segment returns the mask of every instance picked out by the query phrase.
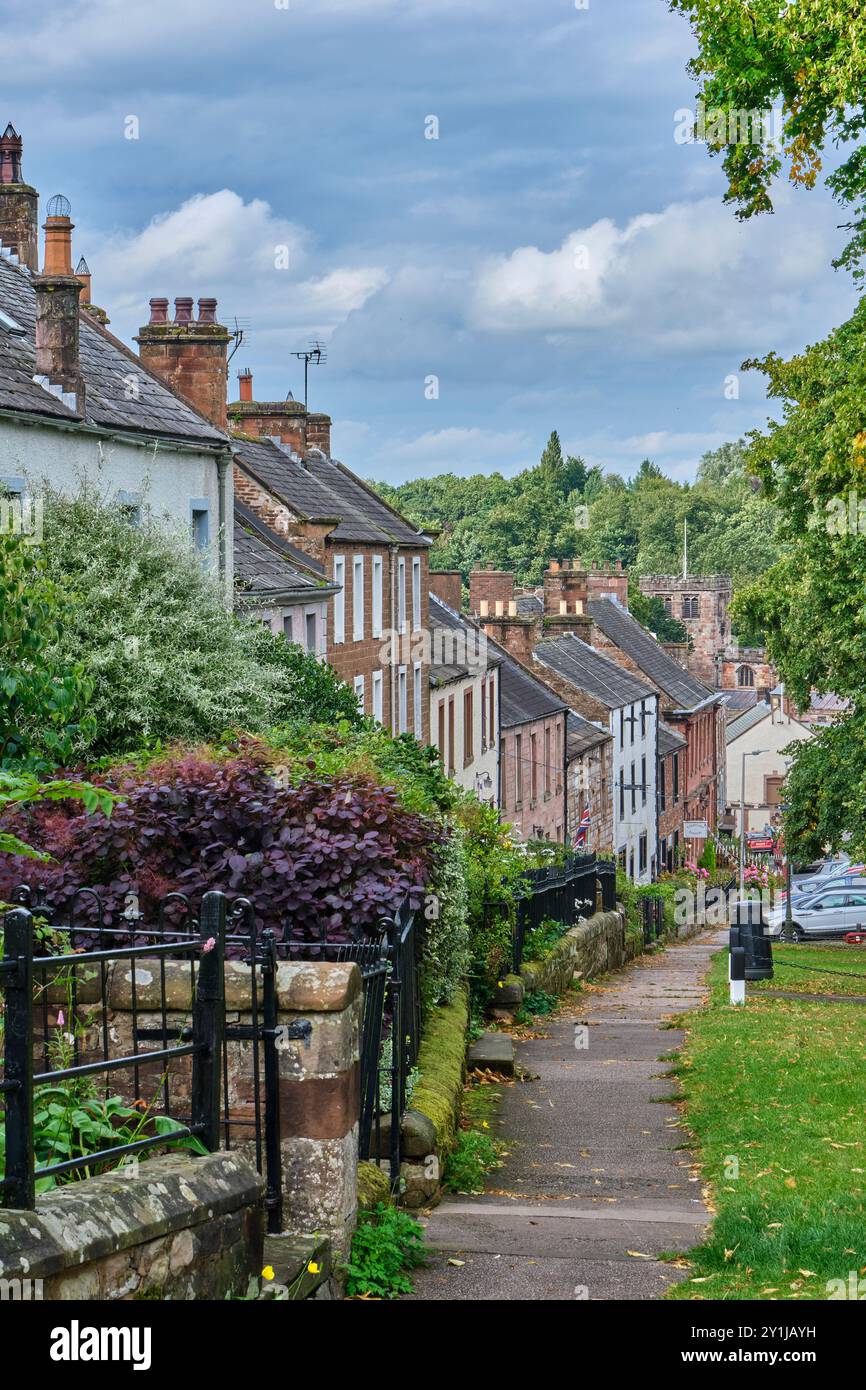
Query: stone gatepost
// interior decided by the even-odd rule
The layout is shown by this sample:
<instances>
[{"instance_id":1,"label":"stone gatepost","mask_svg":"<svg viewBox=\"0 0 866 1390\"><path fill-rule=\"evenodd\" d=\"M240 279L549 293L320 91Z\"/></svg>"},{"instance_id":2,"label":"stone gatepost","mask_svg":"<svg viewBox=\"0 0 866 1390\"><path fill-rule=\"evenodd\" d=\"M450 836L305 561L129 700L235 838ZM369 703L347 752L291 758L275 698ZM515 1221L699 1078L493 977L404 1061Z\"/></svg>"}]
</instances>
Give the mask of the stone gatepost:
<instances>
[{"instance_id":1,"label":"stone gatepost","mask_svg":"<svg viewBox=\"0 0 866 1390\"><path fill-rule=\"evenodd\" d=\"M360 1098L360 1033L362 998L361 974L356 964L281 963L277 969L280 1124L283 1171L284 1223L288 1230L299 1233L321 1232L331 1237L335 1251L346 1254L355 1224Z\"/></svg>"},{"instance_id":2,"label":"stone gatepost","mask_svg":"<svg viewBox=\"0 0 866 1390\"><path fill-rule=\"evenodd\" d=\"M321 1234L330 1237L336 1258L347 1253L355 1223L360 1099L360 1030L363 981L354 963L278 963L276 974L277 1012L276 1044L284 1232L300 1235ZM108 993L111 1055L137 1054L140 1096L158 1098L165 1080L161 1063L146 1063L147 1051L161 1047L161 973L159 964L144 957L137 959L135 985L138 1041L133 1045L131 964L120 960L112 965ZM227 1095L229 1148L255 1159L256 1097L253 1038L231 1038L233 1028L251 1033L251 967L237 961L225 962L227 1073L220 1097ZM174 1043L190 1020L191 976L188 964L165 961L166 1032ZM191 1072L188 1057L173 1063L169 1082L171 1112L183 1114L189 1103ZM133 1097L135 1088L131 1070L112 1073L118 1094ZM265 1081L263 1059L259 1056L259 1113L262 1119L262 1151L264 1156ZM96 1050L102 1033L98 1008L90 1014L88 1034ZM258 1001L261 1009L262 990L259 976Z\"/></svg>"}]
</instances>

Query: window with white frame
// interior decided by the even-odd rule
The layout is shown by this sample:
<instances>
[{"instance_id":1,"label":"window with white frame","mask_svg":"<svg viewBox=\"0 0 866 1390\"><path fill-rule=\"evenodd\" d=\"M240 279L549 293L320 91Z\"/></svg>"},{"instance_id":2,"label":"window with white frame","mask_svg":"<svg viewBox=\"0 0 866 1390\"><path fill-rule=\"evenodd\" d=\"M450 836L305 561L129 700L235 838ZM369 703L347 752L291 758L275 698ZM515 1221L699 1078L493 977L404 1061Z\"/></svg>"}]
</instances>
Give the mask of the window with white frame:
<instances>
[{"instance_id":1,"label":"window with white frame","mask_svg":"<svg viewBox=\"0 0 866 1390\"><path fill-rule=\"evenodd\" d=\"M365 678L363 674L354 676L354 692L360 714L365 714Z\"/></svg>"},{"instance_id":2,"label":"window with white frame","mask_svg":"<svg viewBox=\"0 0 866 1390\"><path fill-rule=\"evenodd\" d=\"M413 707L414 735L419 741L423 735L422 666L420 662L415 662L413 668Z\"/></svg>"},{"instance_id":3,"label":"window with white frame","mask_svg":"<svg viewBox=\"0 0 866 1390\"><path fill-rule=\"evenodd\" d=\"M354 556L353 561L353 585L352 598L353 620L353 641L361 641L364 637L364 556Z\"/></svg>"},{"instance_id":4,"label":"window with white frame","mask_svg":"<svg viewBox=\"0 0 866 1390\"><path fill-rule=\"evenodd\" d=\"M382 636L383 626L383 557L375 554L372 558L372 634L374 638Z\"/></svg>"},{"instance_id":5,"label":"window with white frame","mask_svg":"<svg viewBox=\"0 0 866 1390\"><path fill-rule=\"evenodd\" d=\"M372 713L375 719L381 723L383 720L383 674L381 670L372 672Z\"/></svg>"},{"instance_id":6,"label":"window with white frame","mask_svg":"<svg viewBox=\"0 0 866 1390\"><path fill-rule=\"evenodd\" d=\"M333 564L333 575L334 583L339 586L339 591L334 597L334 630L333 639L335 644L342 644L345 640L345 560L343 556L335 556Z\"/></svg>"},{"instance_id":7,"label":"window with white frame","mask_svg":"<svg viewBox=\"0 0 866 1390\"><path fill-rule=\"evenodd\" d=\"M407 707L407 669L404 665L398 669L398 733L406 733L408 720Z\"/></svg>"},{"instance_id":8,"label":"window with white frame","mask_svg":"<svg viewBox=\"0 0 866 1390\"><path fill-rule=\"evenodd\" d=\"M399 558L398 563L398 630L401 635L406 632L406 564L404 558Z\"/></svg>"},{"instance_id":9,"label":"window with white frame","mask_svg":"<svg viewBox=\"0 0 866 1390\"><path fill-rule=\"evenodd\" d=\"M412 560L412 615L413 631L419 631L421 627L421 557L415 556Z\"/></svg>"}]
</instances>

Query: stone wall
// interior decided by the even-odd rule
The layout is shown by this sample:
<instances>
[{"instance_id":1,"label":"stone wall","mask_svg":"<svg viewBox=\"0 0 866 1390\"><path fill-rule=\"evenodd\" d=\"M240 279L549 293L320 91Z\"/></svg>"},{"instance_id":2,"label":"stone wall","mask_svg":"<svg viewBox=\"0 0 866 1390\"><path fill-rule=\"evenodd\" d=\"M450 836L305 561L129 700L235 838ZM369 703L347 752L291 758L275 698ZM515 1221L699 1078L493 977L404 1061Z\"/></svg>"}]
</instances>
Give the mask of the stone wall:
<instances>
[{"instance_id":1,"label":"stone wall","mask_svg":"<svg viewBox=\"0 0 866 1390\"><path fill-rule=\"evenodd\" d=\"M542 991L553 994L563 993L568 987L575 973L579 972L585 978L592 978L604 972L622 967L630 957L626 948L624 915L618 911L596 913L587 920L578 924L559 940L549 954L542 960L524 962L519 971L526 993Z\"/></svg>"},{"instance_id":2,"label":"stone wall","mask_svg":"<svg viewBox=\"0 0 866 1390\"><path fill-rule=\"evenodd\" d=\"M150 1159L104 1175L63 1186L38 1197L35 1211L0 1211L0 1279L41 1281L41 1297L48 1300L219 1299L245 1295L252 1279L258 1279L262 1269L264 1221L262 1180L247 1161L235 1154L217 1153L201 1157L174 1154Z\"/></svg>"}]
</instances>

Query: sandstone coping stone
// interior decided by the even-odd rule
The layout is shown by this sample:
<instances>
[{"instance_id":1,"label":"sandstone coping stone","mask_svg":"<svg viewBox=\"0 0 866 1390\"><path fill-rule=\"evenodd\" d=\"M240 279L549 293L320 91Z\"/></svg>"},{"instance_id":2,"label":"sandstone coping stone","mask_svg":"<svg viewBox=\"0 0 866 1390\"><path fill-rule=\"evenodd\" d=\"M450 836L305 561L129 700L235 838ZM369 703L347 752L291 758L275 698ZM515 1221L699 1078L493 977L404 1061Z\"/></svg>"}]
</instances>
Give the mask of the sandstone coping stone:
<instances>
[{"instance_id":1,"label":"sandstone coping stone","mask_svg":"<svg viewBox=\"0 0 866 1390\"><path fill-rule=\"evenodd\" d=\"M0 1277L47 1278L71 1269L251 1207L261 1209L265 1181L246 1160L232 1153L221 1152L199 1157L172 1154L148 1160L144 1163L57 1188L38 1197L34 1211L0 1210Z\"/></svg>"},{"instance_id":2,"label":"sandstone coping stone","mask_svg":"<svg viewBox=\"0 0 866 1390\"><path fill-rule=\"evenodd\" d=\"M276 977L278 1009L290 1012L340 1012L348 1008L361 994L362 982L360 970L354 962L279 962ZM137 1009L159 1009L161 1005L161 973L159 960L140 957L135 962L117 961L111 966L108 991L109 1007L118 1011L132 1010L133 967ZM188 961L166 961L164 966L167 1009L186 1012L193 1005L192 972ZM252 968L239 961L226 961L225 966L226 1009L242 1011L250 1007Z\"/></svg>"}]
</instances>

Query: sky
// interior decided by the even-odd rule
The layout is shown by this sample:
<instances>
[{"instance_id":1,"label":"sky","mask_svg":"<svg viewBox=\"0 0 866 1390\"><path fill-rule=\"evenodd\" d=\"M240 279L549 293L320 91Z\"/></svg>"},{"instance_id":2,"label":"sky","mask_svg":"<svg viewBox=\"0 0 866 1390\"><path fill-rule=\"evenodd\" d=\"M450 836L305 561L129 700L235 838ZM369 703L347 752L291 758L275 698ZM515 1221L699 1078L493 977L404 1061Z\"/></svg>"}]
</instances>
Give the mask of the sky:
<instances>
[{"instance_id":1,"label":"sky","mask_svg":"<svg viewBox=\"0 0 866 1390\"><path fill-rule=\"evenodd\" d=\"M722 200L725 184L719 161L675 138L697 95L685 67L696 48L687 21L655 0L537 0L39 0L0 0L5 55L1 124L10 119L24 138L24 174L44 198L61 191L73 204L75 258L84 253L93 276L93 297L127 343L147 319L150 296L217 296L221 321L245 328L229 371L252 370L257 399L303 398L303 368L292 355L316 339L327 344L328 361L311 372L309 407L333 416L333 452L360 475L392 482L444 472L512 474L537 462L551 430L587 462L628 475L648 456L678 479L692 479L702 453L765 423L771 412L760 373L739 371L743 359L796 352L848 317L856 301L849 276L829 265L844 241L843 215L822 187L810 192L779 187L775 215L740 223Z\"/></svg>"}]
</instances>

